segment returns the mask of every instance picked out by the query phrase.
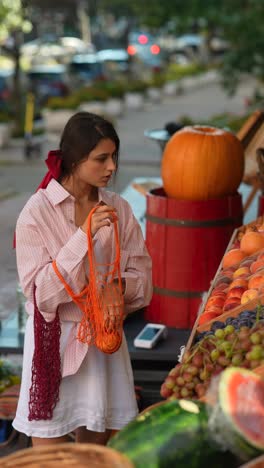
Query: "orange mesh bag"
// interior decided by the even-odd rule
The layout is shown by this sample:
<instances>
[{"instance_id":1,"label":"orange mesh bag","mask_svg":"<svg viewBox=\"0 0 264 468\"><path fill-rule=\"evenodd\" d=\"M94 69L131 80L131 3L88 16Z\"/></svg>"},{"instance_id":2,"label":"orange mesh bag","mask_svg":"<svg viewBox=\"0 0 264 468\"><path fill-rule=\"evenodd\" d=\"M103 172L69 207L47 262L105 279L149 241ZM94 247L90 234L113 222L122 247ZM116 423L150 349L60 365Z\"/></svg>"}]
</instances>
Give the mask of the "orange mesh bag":
<instances>
[{"instance_id":1,"label":"orange mesh bag","mask_svg":"<svg viewBox=\"0 0 264 468\"><path fill-rule=\"evenodd\" d=\"M63 284L66 290L73 300L81 310L83 315L78 332L77 339L83 343L92 344L105 353L110 354L118 350L122 342L122 338L124 311L124 302L122 294L122 286L120 268L120 247L118 231L118 219L114 212L112 212L114 229L116 254L115 259L112 263L108 264L97 263L94 253L91 231L91 218L98 206L97 206L89 213L87 227L88 256L89 270L89 282L79 294L75 294L65 280L59 271L55 261L53 261L53 267L55 272Z\"/></svg>"}]
</instances>

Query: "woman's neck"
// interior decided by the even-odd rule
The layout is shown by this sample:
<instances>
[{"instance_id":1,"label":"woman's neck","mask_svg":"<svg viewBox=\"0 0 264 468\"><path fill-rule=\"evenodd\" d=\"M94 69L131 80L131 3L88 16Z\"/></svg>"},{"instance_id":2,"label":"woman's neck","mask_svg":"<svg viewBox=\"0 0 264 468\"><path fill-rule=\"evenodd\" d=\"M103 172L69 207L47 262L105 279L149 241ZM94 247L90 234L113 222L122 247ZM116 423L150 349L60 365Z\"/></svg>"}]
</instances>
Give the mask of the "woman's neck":
<instances>
[{"instance_id":1,"label":"woman's neck","mask_svg":"<svg viewBox=\"0 0 264 468\"><path fill-rule=\"evenodd\" d=\"M77 183L72 177L61 181L61 185L75 198L76 203L81 204L79 205L84 204L88 202L91 202L98 201L98 188L87 184L82 184L79 182Z\"/></svg>"}]
</instances>

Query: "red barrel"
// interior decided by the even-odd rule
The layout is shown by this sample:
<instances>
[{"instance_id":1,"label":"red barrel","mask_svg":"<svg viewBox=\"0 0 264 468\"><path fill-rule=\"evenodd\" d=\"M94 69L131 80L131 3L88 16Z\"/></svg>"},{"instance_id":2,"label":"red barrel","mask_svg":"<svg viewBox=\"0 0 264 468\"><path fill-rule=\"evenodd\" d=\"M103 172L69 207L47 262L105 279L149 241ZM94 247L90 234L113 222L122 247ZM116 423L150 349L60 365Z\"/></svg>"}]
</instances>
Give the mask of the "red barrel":
<instances>
[{"instance_id":1,"label":"red barrel","mask_svg":"<svg viewBox=\"0 0 264 468\"><path fill-rule=\"evenodd\" d=\"M209 289L210 283L214 276L235 228L243 224L243 212L242 199L240 194L219 199L212 199L205 201L195 201L179 200L167 197L162 187L150 191L147 195L146 228L146 243L153 262L153 280L154 292L152 300L145 312L145 318L150 321L178 328L191 328L194 323L201 300L202 294Z\"/></svg>"}]
</instances>

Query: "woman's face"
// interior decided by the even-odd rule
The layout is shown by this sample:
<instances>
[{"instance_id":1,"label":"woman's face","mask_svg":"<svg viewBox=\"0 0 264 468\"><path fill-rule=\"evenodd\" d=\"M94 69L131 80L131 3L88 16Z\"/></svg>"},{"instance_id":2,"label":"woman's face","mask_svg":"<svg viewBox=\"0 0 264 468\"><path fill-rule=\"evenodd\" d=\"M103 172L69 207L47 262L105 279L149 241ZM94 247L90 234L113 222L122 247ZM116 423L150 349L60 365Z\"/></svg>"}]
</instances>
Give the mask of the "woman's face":
<instances>
[{"instance_id":1,"label":"woman's face","mask_svg":"<svg viewBox=\"0 0 264 468\"><path fill-rule=\"evenodd\" d=\"M87 159L79 164L76 169L74 175L80 184L88 184L92 186L99 187L103 187L107 185L116 168L115 155L116 157L116 147L114 142L107 138L103 138L98 144L89 154Z\"/></svg>"}]
</instances>

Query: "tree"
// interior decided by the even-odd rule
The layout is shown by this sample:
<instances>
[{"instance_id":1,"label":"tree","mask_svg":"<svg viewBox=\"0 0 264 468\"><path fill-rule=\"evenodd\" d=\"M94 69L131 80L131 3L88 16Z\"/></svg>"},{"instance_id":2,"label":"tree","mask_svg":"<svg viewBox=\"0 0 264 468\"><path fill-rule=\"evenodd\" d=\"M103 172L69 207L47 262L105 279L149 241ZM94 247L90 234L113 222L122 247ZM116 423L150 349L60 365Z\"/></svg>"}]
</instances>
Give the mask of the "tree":
<instances>
[{"instance_id":1,"label":"tree","mask_svg":"<svg viewBox=\"0 0 264 468\"><path fill-rule=\"evenodd\" d=\"M184 32L189 32L194 28L201 29L201 25L208 45L214 35L219 33L230 43L230 48L223 58L223 63L220 71L223 77L223 83L227 90L232 93L236 90L240 77L246 72L263 81L264 77L264 36L263 32L264 0L216 0L188 0L184 2L179 0L154 0L150 1L134 0L130 2L126 0L96 0L98 9L111 12L116 15L125 15L136 18L139 25L144 25L156 30L170 23L175 25L175 35Z\"/></svg>"},{"instance_id":2,"label":"tree","mask_svg":"<svg viewBox=\"0 0 264 468\"><path fill-rule=\"evenodd\" d=\"M4 0L0 0L0 37L3 51L14 60L13 100L13 109L15 125L16 129L20 127L23 110L20 80L20 50L23 40L23 34L30 31L31 26L30 22L26 19L26 9L21 0Z\"/></svg>"}]
</instances>

